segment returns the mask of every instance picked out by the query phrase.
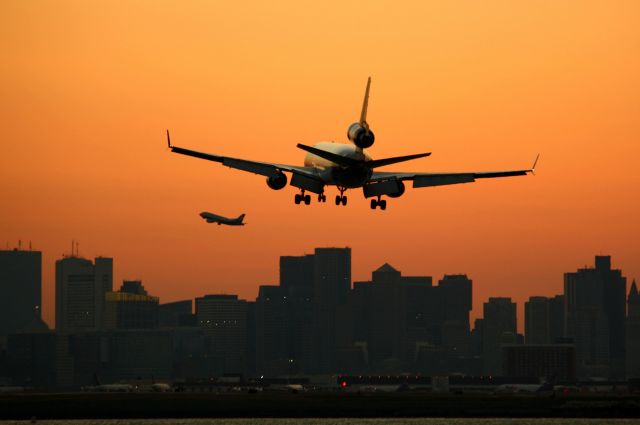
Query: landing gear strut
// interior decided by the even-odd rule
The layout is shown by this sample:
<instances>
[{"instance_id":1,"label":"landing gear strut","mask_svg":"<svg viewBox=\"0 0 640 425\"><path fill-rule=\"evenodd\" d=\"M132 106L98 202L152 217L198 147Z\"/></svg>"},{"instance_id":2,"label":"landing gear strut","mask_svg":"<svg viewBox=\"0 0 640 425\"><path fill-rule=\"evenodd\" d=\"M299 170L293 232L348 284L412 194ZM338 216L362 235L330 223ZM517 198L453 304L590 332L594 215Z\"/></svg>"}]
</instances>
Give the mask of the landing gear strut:
<instances>
[{"instance_id":1,"label":"landing gear strut","mask_svg":"<svg viewBox=\"0 0 640 425\"><path fill-rule=\"evenodd\" d=\"M347 204L347 196L343 194L346 190L346 188L342 187L337 188L340 190L340 195L336 195L335 202L336 205L341 205L346 206Z\"/></svg>"},{"instance_id":2,"label":"landing gear strut","mask_svg":"<svg viewBox=\"0 0 640 425\"><path fill-rule=\"evenodd\" d=\"M294 200L295 204L299 204L303 201L305 205L309 205L311 201L311 197L307 193L305 196L305 192L303 189L300 194L296 194L294 198Z\"/></svg>"},{"instance_id":3,"label":"landing gear strut","mask_svg":"<svg viewBox=\"0 0 640 425\"><path fill-rule=\"evenodd\" d=\"M327 198L326 199L326 195L323 193L322 193L318 195L318 202L323 203L325 203Z\"/></svg>"},{"instance_id":4,"label":"landing gear strut","mask_svg":"<svg viewBox=\"0 0 640 425\"><path fill-rule=\"evenodd\" d=\"M381 200L380 198L382 197L378 196L377 199L372 199L371 202L371 209L375 209L379 206L381 210L385 210L386 208L386 200Z\"/></svg>"}]
</instances>

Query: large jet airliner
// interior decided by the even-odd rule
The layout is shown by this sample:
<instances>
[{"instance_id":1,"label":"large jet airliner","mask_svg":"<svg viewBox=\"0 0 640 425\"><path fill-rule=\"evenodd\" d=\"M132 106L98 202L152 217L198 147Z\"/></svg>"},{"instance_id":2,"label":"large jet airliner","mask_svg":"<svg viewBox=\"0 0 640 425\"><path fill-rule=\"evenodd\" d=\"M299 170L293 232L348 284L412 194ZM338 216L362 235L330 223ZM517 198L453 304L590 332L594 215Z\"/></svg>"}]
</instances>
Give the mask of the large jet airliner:
<instances>
[{"instance_id":1,"label":"large jet airliner","mask_svg":"<svg viewBox=\"0 0 640 425\"><path fill-rule=\"evenodd\" d=\"M381 167L428 156L430 152L374 160L364 149L371 147L375 140L374 134L366 120L371 79L369 76L359 121L348 126L347 135L351 144L324 142L309 146L298 143L297 147L307 152L304 161L304 166L297 166L247 160L211 154L173 146L167 129L167 143L172 152L221 163L228 167L265 176L267 184L271 189L278 190L283 189L288 183L287 173L291 173L290 185L300 189L300 193L296 194L294 200L296 204L310 204L311 196L305 192L315 193L319 202L326 202L325 186L336 186L340 193L335 198L336 205L347 205L347 197L344 193L349 189L362 188L365 198L371 198L371 209L386 209L386 200L382 196L397 198L405 193L405 182L411 181L414 188L475 182L475 179L517 176L534 173L538 157L530 169L484 172L425 173L415 172L395 172L375 171Z\"/></svg>"}]
</instances>

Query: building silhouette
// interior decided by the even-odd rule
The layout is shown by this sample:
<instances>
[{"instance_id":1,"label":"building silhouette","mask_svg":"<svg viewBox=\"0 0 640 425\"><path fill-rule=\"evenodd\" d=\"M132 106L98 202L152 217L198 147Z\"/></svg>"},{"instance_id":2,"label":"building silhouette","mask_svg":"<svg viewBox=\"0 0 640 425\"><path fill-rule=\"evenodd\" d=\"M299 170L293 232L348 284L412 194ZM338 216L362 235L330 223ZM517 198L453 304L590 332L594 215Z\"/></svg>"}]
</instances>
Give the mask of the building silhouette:
<instances>
[{"instance_id":1,"label":"building silhouette","mask_svg":"<svg viewBox=\"0 0 640 425\"><path fill-rule=\"evenodd\" d=\"M336 328L342 324L335 321L339 308L343 307L347 302L351 286L351 248L316 248L314 257L313 308L314 322L313 326L315 361L315 373L332 373L336 367L336 353L337 349Z\"/></svg>"},{"instance_id":2,"label":"building silhouette","mask_svg":"<svg viewBox=\"0 0 640 425\"><path fill-rule=\"evenodd\" d=\"M175 327L196 326L195 316L193 314L193 300L181 300L183 301L178 301L160 304L158 308L158 319L160 327Z\"/></svg>"},{"instance_id":3,"label":"building silhouette","mask_svg":"<svg viewBox=\"0 0 640 425\"><path fill-rule=\"evenodd\" d=\"M551 333L551 303L549 298L540 296L532 296L525 303L525 344L549 344L552 342Z\"/></svg>"},{"instance_id":4,"label":"building silhouette","mask_svg":"<svg viewBox=\"0 0 640 425\"><path fill-rule=\"evenodd\" d=\"M595 256L595 268L585 268L569 273L565 273L564 286L566 321L566 336L572 338L576 347L577 369L578 376L596 376L620 378L624 377L624 362L625 341L624 330L626 291L626 279L619 270L611 269L611 256Z\"/></svg>"},{"instance_id":5,"label":"building silhouette","mask_svg":"<svg viewBox=\"0 0 640 425\"><path fill-rule=\"evenodd\" d=\"M103 322L103 317L105 301L105 294L112 291L113 281L113 260L109 258L97 257L93 263L89 260L75 256L71 256L56 261L56 331L64 333L95 330L100 329Z\"/></svg>"},{"instance_id":6,"label":"building silhouette","mask_svg":"<svg viewBox=\"0 0 640 425\"><path fill-rule=\"evenodd\" d=\"M126 281L125 279L119 291L105 293L105 300L103 320L103 329L150 329L158 327L158 311L159 297L149 296L140 281Z\"/></svg>"},{"instance_id":7,"label":"building silhouette","mask_svg":"<svg viewBox=\"0 0 640 425\"><path fill-rule=\"evenodd\" d=\"M517 319L516 312L517 308L516 304L511 301L511 298L499 297L491 297L483 306L482 339L482 352L484 373L488 375L499 375L503 372L502 361L502 344L515 344L517 341Z\"/></svg>"},{"instance_id":8,"label":"building silhouette","mask_svg":"<svg viewBox=\"0 0 640 425\"><path fill-rule=\"evenodd\" d=\"M244 373L247 360L247 301L238 299L238 295L207 295L195 299L197 324L209 338L210 369L214 374L219 375L226 373Z\"/></svg>"},{"instance_id":9,"label":"building silhouette","mask_svg":"<svg viewBox=\"0 0 640 425\"><path fill-rule=\"evenodd\" d=\"M7 335L31 328L46 326L41 319L41 275L42 253L37 251L11 250L1 250L0 255L0 350L4 345Z\"/></svg>"},{"instance_id":10,"label":"building silhouette","mask_svg":"<svg viewBox=\"0 0 640 425\"><path fill-rule=\"evenodd\" d=\"M626 376L629 378L640 378L640 295L635 280L634 280L631 286L627 300L626 336Z\"/></svg>"}]
</instances>

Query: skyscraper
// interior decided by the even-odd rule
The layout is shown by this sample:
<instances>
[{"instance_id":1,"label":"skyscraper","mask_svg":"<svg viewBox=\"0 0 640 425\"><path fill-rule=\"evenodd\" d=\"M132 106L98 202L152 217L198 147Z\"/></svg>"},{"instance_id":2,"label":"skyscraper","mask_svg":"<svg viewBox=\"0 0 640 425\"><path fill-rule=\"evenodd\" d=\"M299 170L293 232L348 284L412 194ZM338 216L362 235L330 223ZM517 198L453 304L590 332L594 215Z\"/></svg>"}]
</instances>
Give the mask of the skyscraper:
<instances>
[{"instance_id":1,"label":"skyscraper","mask_svg":"<svg viewBox=\"0 0 640 425\"><path fill-rule=\"evenodd\" d=\"M626 374L627 378L640 378L640 295L635 280L634 280L631 286L628 297L627 302L626 335Z\"/></svg>"},{"instance_id":2,"label":"skyscraper","mask_svg":"<svg viewBox=\"0 0 640 425\"><path fill-rule=\"evenodd\" d=\"M484 303L483 310L484 314L482 328L482 340L484 373L491 375L499 375L502 371L502 344L516 343L517 331L516 304L511 301L511 298L495 297Z\"/></svg>"},{"instance_id":3,"label":"skyscraper","mask_svg":"<svg viewBox=\"0 0 640 425\"><path fill-rule=\"evenodd\" d=\"M549 344L552 342L550 333L551 329L551 324L550 299L542 296L532 296L525 303L525 344Z\"/></svg>"},{"instance_id":4,"label":"skyscraper","mask_svg":"<svg viewBox=\"0 0 640 425\"><path fill-rule=\"evenodd\" d=\"M211 370L220 375L224 373L243 373L247 363L247 301L238 299L237 295L207 295L195 299L197 323L210 338L210 347L212 358Z\"/></svg>"},{"instance_id":5,"label":"skyscraper","mask_svg":"<svg viewBox=\"0 0 640 425\"><path fill-rule=\"evenodd\" d=\"M98 257L93 264L90 260L75 256L71 256L56 261L56 331L61 332L67 332L86 331L99 329L102 323L106 293L112 291L113 279L113 259Z\"/></svg>"},{"instance_id":6,"label":"skyscraper","mask_svg":"<svg viewBox=\"0 0 640 425\"><path fill-rule=\"evenodd\" d=\"M344 305L347 301L351 285L351 248L315 248L313 300L316 365L316 371L320 373L332 372L335 366L336 338L336 315L338 307Z\"/></svg>"},{"instance_id":7,"label":"skyscraper","mask_svg":"<svg viewBox=\"0 0 640 425\"><path fill-rule=\"evenodd\" d=\"M12 250L4 251L0 252L0 347L3 345L1 341L9 334L14 333L27 327L33 323L41 321L41 269L42 259L41 252L35 251Z\"/></svg>"},{"instance_id":8,"label":"skyscraper","mask_svg":"<svg viewBox=\"0 0 640 425\"><path fill-rule=\"evenodd\" d=\"M564 274L564 287L566 319L566 336L573 338L576 348L577 372L579 377L598 376L624 378L624 330L626 289L626 280L621 271L611 269L611 258L607 256L596 256L595 261L596 267L580 269L576 272Z\"/></svg>"},{"instance_id":9,"label":"skyscraper","mask_svg":"<svg viewBox=\"0 0 640 425\"><path fill-rule=\"evenodd\" d=\"M156 328L158 325L158 311L159 297L149 296L140 281L124 281L118 292L107 292L105 295L105 304L103 318L103 327L106 329L145 329Z\"/></svg>"}]
</instances>

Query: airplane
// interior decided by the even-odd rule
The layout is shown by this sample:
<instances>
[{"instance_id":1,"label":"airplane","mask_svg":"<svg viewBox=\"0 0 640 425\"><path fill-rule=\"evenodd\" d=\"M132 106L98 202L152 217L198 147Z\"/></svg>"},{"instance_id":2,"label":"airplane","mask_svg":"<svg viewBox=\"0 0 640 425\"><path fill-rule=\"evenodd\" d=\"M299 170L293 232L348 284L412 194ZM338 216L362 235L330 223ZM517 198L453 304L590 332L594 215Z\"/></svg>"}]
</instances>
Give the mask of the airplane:
<instances>
[{"instance_id":1,"label":"airplane","mask_svg":"<svg viewBox=\"0 0 640 425\"><path fill-rule=\"evenodd\" d=\"M400 172L376 171L381 167L429 156L430 152L374 160L365 150L374 144L375 136L366 119L371 81L371 76L367 82L362 109L359 120L348 127L347 134L350 144L331 142L321 142L311 146L297 143L297 147L307 152L304 161L304 166L298 166L248 160L200 152L172 145L168 129L167 142L171 152L216 162L228 167L264 176L268 187L274 190L282 190L288 183L287 173L291 173L290 185L301 190L294 198L295 204L310 205L311 197L306 192L317 194L318 202L326 202L325 186L336 186L339 191L335 198L335 205L347 206L347 197L344 193L349 189L363 188L364 198L373 198L370 203L371 209L386 210L387 202L382 196L397 198L405 194L405 182L412 182L413 188L469 183L473 182L477 179L518 176L534 173L539 154L531 168L526 169L486 172L460 172L444 173Z\"/></svg>"},{"instance_id":2,"label":"airplane","mask_svg":"<svg viewBox=\"0 0 640 425\"><path fill-rule=\"evenodd\" d=\"M229 218L207 212L201 212L200 215L203 219L205 219L207 223L216 223L219 225L223 224L235 226L240 225L244 225L247 224L242 222L246 214L242 214L236 218Z\"/></svg>"}]
</instances>

